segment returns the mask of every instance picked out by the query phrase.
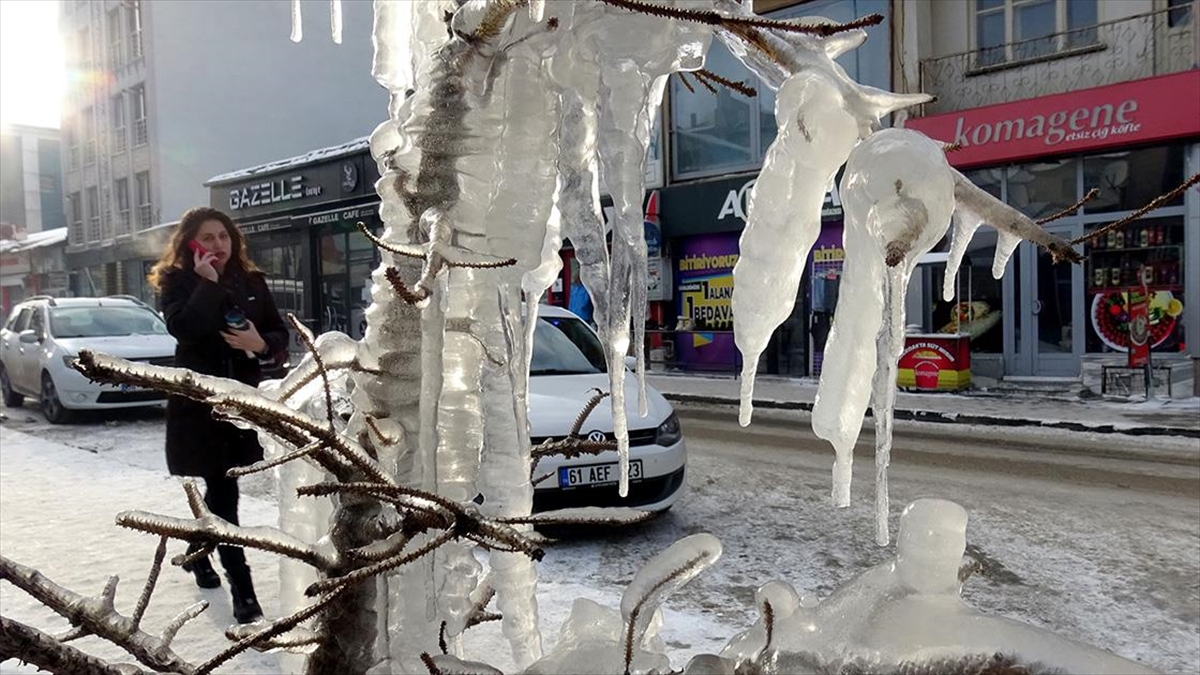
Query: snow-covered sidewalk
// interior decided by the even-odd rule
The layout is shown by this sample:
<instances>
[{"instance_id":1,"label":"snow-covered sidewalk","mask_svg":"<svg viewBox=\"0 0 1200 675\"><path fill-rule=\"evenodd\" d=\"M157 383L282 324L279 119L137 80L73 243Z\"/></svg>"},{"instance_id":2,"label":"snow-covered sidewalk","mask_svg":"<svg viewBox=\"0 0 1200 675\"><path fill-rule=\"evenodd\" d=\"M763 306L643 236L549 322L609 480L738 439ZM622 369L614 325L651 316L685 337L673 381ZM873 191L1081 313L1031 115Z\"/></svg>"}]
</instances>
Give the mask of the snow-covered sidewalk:
<instances>
[{"instance_id":1,"label":"snow-covered sidewalk","mask_svg":"<svg viewBox=\"0 0 1200 675\"><path fill-rule=\"evenodd\" d=\"M935 422L1037 427L1078 431L1180 436L1200 438L1200 398L1172 399L1153 399L1149 401L1073 400L1011 396L987 396L972 394L898 392L896 406L896 418ZM670 400L737 405L740 380L728 377L649 373L646 380ZM811 410L817 391L817 382L810 378L803 379L760 375L755 381L755 405L760 407Z\"/></svg>"}]
</instances>

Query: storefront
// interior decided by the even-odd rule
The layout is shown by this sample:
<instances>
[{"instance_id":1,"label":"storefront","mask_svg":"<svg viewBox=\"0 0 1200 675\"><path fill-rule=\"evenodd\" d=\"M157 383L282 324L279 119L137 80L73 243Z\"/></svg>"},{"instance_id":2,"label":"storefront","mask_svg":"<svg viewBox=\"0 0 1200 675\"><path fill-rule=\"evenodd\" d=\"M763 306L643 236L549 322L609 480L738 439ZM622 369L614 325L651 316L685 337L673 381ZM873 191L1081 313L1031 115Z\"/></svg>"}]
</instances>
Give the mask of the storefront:
<instances>
[{"instance_id":1,"label":"storefront","mask_svg":"<svg viewBox=\"0 0 1200 675\"><path fill-rule=\"evenodd\" d=\"M663 191L662 218L673 264L675 292L673 338L676 367L683 370L738 373L743 365L733 337L732 293L734 282L732 271L739 255L738 243L746 221L747 204L756 176L742 176L670 186ZM806 273L791 315L774 333L758 367L761 373L801 376L818 373L828 324L832 317L844 255L841 242L841 210L836 188L826 196L820 235L809 267L825 279L819 286L811 283Z\"/></svg>"},{"instance_id":2,"label":"storefront","mask_svg":"<svg viewBox=\"0 0 1200 675\"><path fill-rule=\"evenodd\" d=\"M280 313L293 313L314 332L341 331L358 340L365 330L364 312L369 304L370 275L381 259L376 249L357 229L360 221L377 233L383 228L378 216L379 200L373 188L379 174L365 138L340 146L314 151L304 156L218 176L208 180L211 205L229 213L245 233L249 256L266 274ZM290 349L297 354L305 350L295 335Z\"/></svg>"},{"instance_id":3,"label":"storefront","mask_svg":"<svg viewBox=\"0 0 1200 675\"><path fill-rule=\"evenodd\" d=\"M941 302L942 266L926 266L919 271L910 296L910 321L929 331L961 328L970 332L973 370L989 377L1028 376L1082 378L1085 385L1100 392L1102 367L1122 362L1129 347L1127 294L1144 274L1149 278L1152 345L1159 366L1178 371L1177 382L1190 377L1188 335L1200 335L1200 291L1200 194L1194 188L1133 223L1083 247L1087 259L1083 265L1054 264L1043 250L1022 242L1002 280L993 280L990 269L997 242L995 231L985 227L974 237L959 273L959 295L953 303ZM1193 71L1041 98L909 120L907 126L962 147L947 158L979 186L1036 220L1066 209L1095 187L1100 193L1075 214L1048 223L1047 230L1071 240L1129 215L1200 170L1200 71Z\"/></svg>"}]
</instances>

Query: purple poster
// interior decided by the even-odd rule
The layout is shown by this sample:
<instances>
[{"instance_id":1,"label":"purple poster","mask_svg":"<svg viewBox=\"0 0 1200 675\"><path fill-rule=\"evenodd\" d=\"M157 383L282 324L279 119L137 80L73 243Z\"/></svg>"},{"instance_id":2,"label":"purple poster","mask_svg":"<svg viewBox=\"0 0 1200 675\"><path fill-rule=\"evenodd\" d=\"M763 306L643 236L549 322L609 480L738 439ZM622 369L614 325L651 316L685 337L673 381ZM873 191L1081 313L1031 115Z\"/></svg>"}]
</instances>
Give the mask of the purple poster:
<instances>
[{"instance_id":1,"label":"purple poster","mask_svg":"<svg viewBox=\"0 0 1200 675\"><path fill-rule=\"evenodd\" d=\"M676 247L677 314L678 318L675 351L678 365L684 369L733 371L740 367L740 361L733 337L733 318L731 300L733 288L733 268L737 261L739 233L721 233L686 238L679 241Z\"/></svg>"}]
</instances>

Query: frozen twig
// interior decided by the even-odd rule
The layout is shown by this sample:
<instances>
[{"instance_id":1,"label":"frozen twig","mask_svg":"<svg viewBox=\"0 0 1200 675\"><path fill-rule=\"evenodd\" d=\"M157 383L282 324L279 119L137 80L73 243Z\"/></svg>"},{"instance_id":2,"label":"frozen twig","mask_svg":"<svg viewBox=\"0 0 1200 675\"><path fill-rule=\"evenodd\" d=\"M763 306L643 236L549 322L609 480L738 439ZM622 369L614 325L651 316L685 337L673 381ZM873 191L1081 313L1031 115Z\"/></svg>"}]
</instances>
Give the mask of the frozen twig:
<instances>
[{"instance_id":1,"label":"frozen twig","mask_svg":"<svg viewBox=\"0 0 1200 675\"><path fill-rule=\"evenodd\" d=\"M162 632L161 637L163 641L168 643L173 640L178 631L188 622L196 618L210 606L208 600L202 600L188 607L171 620Z\"/></svg>"},{"instance_id":2,"label":"frozen twig","mask_svg":"<svg viewBox=\"0 0 1200 675\"><path fill-rule=\"evenodd\" d=\"M1099 195L1099 189L1093 188L1081 199L1072 205L1050 216L1034 221L1039 225L1044 225L1049 223L1071 215L1078 211L1081 207Z\"/></svg>"},{"instance_id":3,"label":"frozen twig","mask_svg":"<svg viewBox=\"0 0 1200 675\"><path fill-rule=\"evenodd\" d=\"M735 91L747 97L753 98L757 94L756 89L747 85L742 81L733 81L716 74L706 69L701 69L693 72L693 74L703 85L707 79L717 83L727 88ZM710 91L716 92L710 86Z\"/></svg>"},{"instance_id":4,"label":"frozen twig","mask_svg":"<svg viewBox=\"0 0 1200 675\"><path fill-rule=\"evenodd\" d=\"M287 617L275 621L264 628L240 640L194 670L196 675L204 675L235 656L258 644L282 634L292 629L322 611L345 591L347 587L341 587L334 590L311 605Z\"/></svg>"},{"instance_id":5,"label":"frozen twig","mask_svg":"<svg viewBox=\"0 0 1200 675\"><path fill-rule=\"evenodd\" d=\"M748 27L777 30L782 32L803 33L821 36L826 36L879 24L883 22L884 16L877 14L872 14L850 22L840 24L832 23L809 24L792 21L761 18L736 17L710 10L682 9L664 6L638 0L599 0L605 4L635 12L661 17L689 21L727 29L735 27Z\"/></svg>"},{"instance_id":6,"label":"frozen twig","mask_svg":"<svg viewBox=\"0 0 1200 675\"><path fill-rule=\"evenodd\" d=\"M168 538L164 536L160 538L146 583L140 596L131 620L134 628L138 628L146 610L161 571L163 561L165 557Z\"/></svg>"},{"instance_id":7,"label":"frozen twig","mask_svg":"<svg viewBox=\"0 0 1200 675\"><path fill-rule=\"evenodd\" d=\"M335 432L333 417L333 411L332 392L327 369L323 362L321 355L315 344L313 335L308 329L294 314L289 312L286 318L302 341L315 363L317 371L322 380L326 405L326 416L330 432Z\"/></svg>"}]
</instances>

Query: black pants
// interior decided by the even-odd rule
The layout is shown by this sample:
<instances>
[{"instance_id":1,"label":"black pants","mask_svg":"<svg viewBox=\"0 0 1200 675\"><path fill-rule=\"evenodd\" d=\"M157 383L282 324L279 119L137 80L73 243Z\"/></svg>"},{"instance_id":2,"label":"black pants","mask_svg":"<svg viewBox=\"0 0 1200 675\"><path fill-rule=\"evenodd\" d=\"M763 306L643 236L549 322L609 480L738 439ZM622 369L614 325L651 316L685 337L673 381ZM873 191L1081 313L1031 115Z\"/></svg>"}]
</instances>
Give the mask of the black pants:
<instances>
[{"instance_id":1,"label":"black pants","mask_svg":"<svg viewBox=\"0 0 1200 675\"><path fill-rule=\"evenodd\" d=\"M239 491L236 478L222 476L205 478L206 487L204 497L204 502L213 514L235 525L239 525L238 512ZM222 565L228 574L235 576L248 572L243 547L228 545L218 545L217 550Z\"/></svg>"}]
</instances>

